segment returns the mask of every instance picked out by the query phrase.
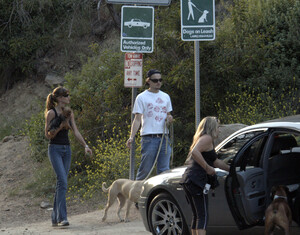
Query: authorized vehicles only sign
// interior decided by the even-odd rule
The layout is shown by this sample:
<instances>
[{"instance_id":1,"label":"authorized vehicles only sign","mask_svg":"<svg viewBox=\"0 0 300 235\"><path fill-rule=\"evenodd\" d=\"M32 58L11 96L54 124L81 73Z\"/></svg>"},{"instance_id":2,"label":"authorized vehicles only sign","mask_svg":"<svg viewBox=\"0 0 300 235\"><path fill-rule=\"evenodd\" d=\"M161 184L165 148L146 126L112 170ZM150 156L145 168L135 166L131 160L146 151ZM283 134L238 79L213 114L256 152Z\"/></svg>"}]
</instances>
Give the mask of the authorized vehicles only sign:
<instances>
[{"instance_id":1,"label":"authorized vehicles only sign","mask_svg":"<svg viewBox=\"0 0 300 235\"><path fill-rule=\"evenodd\" d=\"M154 52L153 51L154 27L154 8L151 6L122 6L121 31L121 51L124 52L150 53Z\"/></svg>"}]
</instances>

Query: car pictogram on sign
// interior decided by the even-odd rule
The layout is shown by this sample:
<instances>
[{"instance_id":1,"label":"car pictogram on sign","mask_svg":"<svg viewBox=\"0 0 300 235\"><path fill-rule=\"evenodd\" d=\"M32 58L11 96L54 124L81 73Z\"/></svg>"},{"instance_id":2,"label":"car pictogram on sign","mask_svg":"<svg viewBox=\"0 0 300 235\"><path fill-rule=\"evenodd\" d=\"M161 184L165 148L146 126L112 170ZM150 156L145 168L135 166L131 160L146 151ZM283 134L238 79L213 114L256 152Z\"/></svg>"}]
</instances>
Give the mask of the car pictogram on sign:
<instances>
[{"instance_id":1,"label":"car pictogram on sign","mask_svg":"<svg viewBox=\"0 0 300 235\"><path fill-rule=\"evenodd\" d=\"M124 26L126 26L130 28L135 27L143 27L145 29L149 27L150 27L150 23L141 21L140 19L131 19L130 21L124 22Z\"/></svg>"}]
</instances>

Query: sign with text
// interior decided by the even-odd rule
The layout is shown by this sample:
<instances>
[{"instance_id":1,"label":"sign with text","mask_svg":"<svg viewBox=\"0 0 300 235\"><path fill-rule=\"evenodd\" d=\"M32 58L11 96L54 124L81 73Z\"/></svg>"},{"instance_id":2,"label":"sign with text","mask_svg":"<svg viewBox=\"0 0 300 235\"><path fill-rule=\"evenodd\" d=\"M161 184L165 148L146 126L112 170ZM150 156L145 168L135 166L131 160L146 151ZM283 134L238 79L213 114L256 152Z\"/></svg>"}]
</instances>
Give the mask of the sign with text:
<instances>
[{"instance_id":1,"label":"sign with text","mask_svg":"<svg viewBox=\"0 0 300 235\"><path fill-rule=\"evenodd\" d=\"M215 0L181 0L181 36L183 41L207 41L215 39Z\"/></svg>"},{"instance_id":2,"label":"sign with text","mask_svg":"<svg viewBox=\"0 0 300 235\"><path fill-rule=\"evenodd\" d=\"M166 6L170 5L171 1L172 0L106 0L107 3L112 4L132 4L149 5L159 5Z\"/></svg>"},{"instance_id":3,"label":"sign with text","mask_svg":"<svg viewBox=\"0 0 300 235\"><path fill-rule=\"evenodd\" d=\"M154 27L154 8L150 6L122 6L121 30L121 51L124 52L150 53L154 52L153 51Z\"/></svg>"},{"instance_id":4,"label":"sign with text","mask_svg":"<svg viewBox=\"0 0 300 235\"><path fill-rule=\"evenodd\" d=\"M143 85L142 73L143 65L143 54L139 53L125 53L124 73L124 86L127 87L142 87Z\"/></svg>"}]
</instances>

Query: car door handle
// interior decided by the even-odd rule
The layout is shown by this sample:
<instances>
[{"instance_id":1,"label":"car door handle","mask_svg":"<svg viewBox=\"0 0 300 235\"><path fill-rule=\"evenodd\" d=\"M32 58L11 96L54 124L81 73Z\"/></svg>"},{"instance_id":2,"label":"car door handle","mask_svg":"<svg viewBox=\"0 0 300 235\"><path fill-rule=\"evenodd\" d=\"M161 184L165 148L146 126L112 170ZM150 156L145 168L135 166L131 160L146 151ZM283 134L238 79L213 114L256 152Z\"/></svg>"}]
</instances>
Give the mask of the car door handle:
<instances>
[{"instance_id":1,"label":"car door handle","mask_svg":"<svg viewBox=\"0 0 300 235\"><path fill-rule=\"evenodd\" d=\"M256 186L256 181L252 181L251 183L251 187L253 190Z\"/></svg>"}]
</instances>

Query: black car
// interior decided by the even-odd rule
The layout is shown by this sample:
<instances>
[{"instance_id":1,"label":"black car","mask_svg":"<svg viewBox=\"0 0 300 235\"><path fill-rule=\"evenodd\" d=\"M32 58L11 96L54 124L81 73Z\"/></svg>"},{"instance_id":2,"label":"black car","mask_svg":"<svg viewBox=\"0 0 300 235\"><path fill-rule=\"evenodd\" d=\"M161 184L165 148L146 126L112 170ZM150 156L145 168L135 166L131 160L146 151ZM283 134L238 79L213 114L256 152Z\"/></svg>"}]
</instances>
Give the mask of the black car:
<instances>
[{"instance_id":1,"label":"black car","mask_svg":"<svg viewBox=\"0 0 300 235\"><path fill-rule=\"evenodd\" d=\"M300 126L300 121L296 122L270 122L249 126L238 131L228 137L216 147L218 158L231 165L229 173L217 168L216 171L220 185L213 192L209 192L209 226L236 226L241 229L264 225L264 214L265 210L272 200L270 194L273 185L286 185L289 189L289 204L292 210L294 223L293 227L300 223ZM168 171L148 179L145 183L139 202L139 209L146 229L154 234L174 234L190 234L190 224L192 215L191 208L180 185L180 181L187 166L182 166Z\"/></svg>"}]
</instances>

